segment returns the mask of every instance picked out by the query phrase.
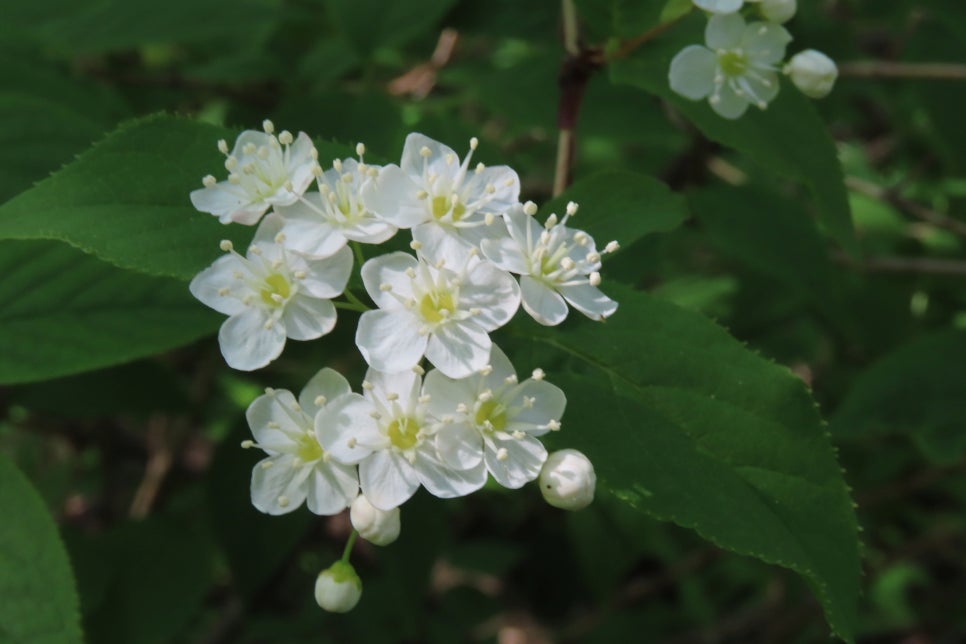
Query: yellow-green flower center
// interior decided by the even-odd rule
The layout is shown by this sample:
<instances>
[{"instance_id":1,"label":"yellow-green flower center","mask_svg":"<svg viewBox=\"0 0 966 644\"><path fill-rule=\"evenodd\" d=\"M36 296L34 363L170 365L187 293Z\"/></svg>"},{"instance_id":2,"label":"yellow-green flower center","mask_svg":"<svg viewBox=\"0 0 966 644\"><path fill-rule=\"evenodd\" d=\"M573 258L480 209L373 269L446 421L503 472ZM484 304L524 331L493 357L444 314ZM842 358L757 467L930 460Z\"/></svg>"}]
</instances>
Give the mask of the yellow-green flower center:
<instances>
[{"instance_id":1,"label":"yellow-green flower center","mask_svg":"<svg viewBox=\"0 0 966 644\"><path fill-rule=\"evenodd\" d=\"M432 199L432 213L435 219L439 220L452 210L452 221L459 221L466 212L465 206L459 201L454 204L449 196L437 196Z\"/></svg>"},{"instance_id":2,"label":"yellow-green flower center","mask_svg":"<svg viewBox=\"0 0 966 644\"><path fill-rule=\"evenodd\" d=\"M425 294L419 302L419 312L423 319L431 323L438 323L445 319L444 311L451 315L455 310L455 303L452 292L448 291L439 291Z\"/></svg>"},{"instance_id":3,"label":"yellow-green flower center","mask_svg":"<svg viewBox=\"0 0 966 644\"><path fill-rule=\"evenodd\" d=\"M485 427L487 420L493 431L502 431L506 426L507 419L505 406L493 400L487 400L478 406L474 419L475 424L480 427Z\"/></svg>"},{"instance_id":4,"label":"yellow-green flower center","mask_svg":"<svg viewBox=\"0 0 966 644\"><path fill-rule=\"evenodd\" d=\"M291 293L291 287L286 277L278 273L274 273L265 278L263 287L260 292L260 296L265 303L271 306L279 306L280 304L272 295L277 295L281 297L283 301L287 299Z\"/></svg>"},{"instance_id":5,"label":"yellow-green flower center","mask_svg":"<svg viewBox=\"0 0 966 644\"><path fill-rule=\"evenodd\" d=\"M420 427L418 423L415 419L408 417L393 419L389 425L387 433L391 443L395 447L401 450L406 450L410 449L416 445L418 441L418 434Z\"/></svg>"},{"instance_id":6,"label":"yellow-green flower center","mask_svg":"<svg viewBox=\"0 0 966 644\"><path fill-rule=\"evenodd\" d=\"M303 462L309 462L314 461L320 458L324 455L324 451L314 436L306 433L297 438L297 446L296 456Z\"/></svg>"},{"instance_id":7,"label":"yellow-green flower center","mask_svg":"<svg viewBox=\"0 0 966 644\"><path fill-rule=\"evenodd\" d=\"M724 74L731 77L740 76L746 72L748 65L747 57L743 54L732 51L725 51L718 54L718 64Z\"/></svg>"}]
</instances>

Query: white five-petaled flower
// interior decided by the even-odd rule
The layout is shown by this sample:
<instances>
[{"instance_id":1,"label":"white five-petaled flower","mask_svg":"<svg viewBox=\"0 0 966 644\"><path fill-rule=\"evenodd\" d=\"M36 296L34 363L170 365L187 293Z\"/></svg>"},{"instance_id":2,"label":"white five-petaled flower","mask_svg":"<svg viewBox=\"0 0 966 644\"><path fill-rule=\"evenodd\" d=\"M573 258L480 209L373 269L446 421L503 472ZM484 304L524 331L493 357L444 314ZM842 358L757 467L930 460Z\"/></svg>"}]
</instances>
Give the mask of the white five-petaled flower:
<instances>
[{"instance_id":1,"label":"white five-petaled flower","mask_svg":"<svg viewBox=\"0 0 966 644\"><path fill-rule=\"evenodd\" d=\"M421 378L412 371L388 374L369 369L363 384L364 395L351 394L330 403L316 415L317 434L322 445L334 458L346 463L358 463L361 490L371 504L381 510L391 510L409 499L421 485L438 498L451 498L466 495L482 487L486 479L486 469L481 461L445 465L439 456L432 436L444 426L427 411L428 400L421 392Z\"/></svg>"},{"instance_id":2,"label":"white five-petaled flower","mask_svg":"<svg viewBox=\"0 0 966 644\"><path fill-rule=\"evenodd\" d=\"M341 512L356 498L359 487L356 467L336 462L321 448L316 435L314 418L321 407L350 393L351 389L345 378L333 370L326 368L318 372L301 391L298 401L289 390L268 390L249 405L245 416L256 441L243 441L242 447L258 447L270 455L254 466L251 483L252 504L261 512L278 515L293 511L305 502L309 510L318 515L332 515Z\"/></svg>"},{"instance_id":3,"label":"white five-petaled flower","mask_svg":"<svg viewBox=\"0 0 966 644\"><path fill-rule=\"evenodd\" d=\"M478 144L474 137L470 143L470 151L462 161L451 148L419 133L412 133L407 136L399 166L388 164L364 190L366 207L399 228L412 228L413 237L433 257L440 252L437 246L456 244L467 248L477 247L482 239L505 234L499 215L519 200L520 185L517 173L507 166L485 167L482 163L470 168L472 155Z\"/></svg>"},{"instance_id":4,"label":"white five-petaled flower","mask_svg":"<svg viewBox=\"0 0 966 644\"><path fill-rule=\"evenodd\" d=\"M328 258L320 259L307 258L282 246L284 235L280 233L282 218L273 213L263 220L245 257L234 251L230 242L222 241L222 247L227 253L193 279L189 287L192 294L204 304L230 317L222 324L219 333L219 344L227 364L236 369L248 371L263 367L280 355L287 338L298 340L312 340L330 332L336 323L336 309L330 300L344 292L352 267L352 252L345 247Z\"/></svg>"},{"instance_id":5,"label":"white five-petaled flower","mask_svg":"<svg viewBox=\"0 0 966 644\"><path fill-rule=\"evenodd\" d=\"M532 377L519 383L511 362L495 344L489 364L479 373L464 379L454 380L433 369L426 376L422 392L429 398L428 409L435 416L449 422L436 435L437 450L444 462L463 465L483 460L488 471L499 484L509 488L518 488L537 477L548 453L537 437L560 428L560 420L566 404L566 397L559 388L543 380L543 371L535 370Z\"/></svg>"},{"instance_id":6,"label":"white five-petaled flower","mask_svg":"<svg viewBox=\"0 0 966 644\"><path fill-rule=\"evenodd\" d=\"M704 32L707 46L691 45L679 52L671 62L669 77L671 88L679 94L692 100L708 98L711 108L724 118L733 119L740 117L751 103L764 110L780 89L776 65L784 58L786 46L791 39L789 33L779 25L767 22L755 22L747 24L739 14L712 15Z\"/></svg>"},{"instance_id":7,"label":"white five-petaled flower","mask_svg":"<svg viewBox=\"0 0 966 644\"><path fill-rule=\"evenodd\" d=\"M512 208L505 214L509 235L501 239L483 241L482 248L484 255L501 269L520 275L523 308L539 323L550 326L560 324L568 315L567 303L591 319L602 320L617 311L617 303L606 296L597 288L601 279L599 272L601 255L617 250L618 244L612 240L601 253L596 250L593 238L583 231L566 227L569 218L576 213L577 205L571 201L563 218L558 222L556 215L551 214L542 228L535 220L536 207L532 202Z\"/></svg>"},{"instance_id":8,"label":"white five-petaled flower","mask_svg":"<svg viewBox=\"0 0 966 644\"><path fill-rule=\"evenodd\" d=\"M513 317L520 304L520 291L516 282L510 275L476 256L477 252L474 248L465 258L444 252L434 263L421 254L418 259L401 251L368 260L360 271L367 291L379 309L362 313L357 330L356 343L371 368L387 372L400 372L416 367L423 356L446 375L457 378L470 375L488 363L492 344L488 333L504 325Z\"/></svg>"},{"instance_id":9,"label":"white five-petaled flower","mask_svg":"<svg viewBox=\"0 0 966 644\"><path fill-rule=\"evenodd\" d=\"M380 167L364 164L362 157L365 148L360 144L356 147L360 157L358 162L354 159L335 160L330 170L322 172L321 167L316 166L318 190L302 195L295 204L275 208L285 219L286 246L311 256L322 257L331 255L347 244L348 240L378 245L396 234L396 227L367 210L362 201L361 191L365 183L378 173Z\"/></svg>"},{"instance_id":10,"label":"white five-petaled flower","mask_svg":"<svg viewBox=\"0 0 966 644\"><path fill-rule=\"evenodd\" d=\"M226 224L233 222L249 225L255 225L270 207L293 204L313 180L317 153L311 139L303 132L295 140L289 131L282 131L276 138L273 124L267 120L263 123L264 132L248 130L239 135L230 154L225 140L218 141L218 149L226 155L225 168L230 172L227 180L219 182L211 174L203 178L203 188L191 192L190 199L197 210L218 216L220 222Z\"/></svg>"}]
</instances>

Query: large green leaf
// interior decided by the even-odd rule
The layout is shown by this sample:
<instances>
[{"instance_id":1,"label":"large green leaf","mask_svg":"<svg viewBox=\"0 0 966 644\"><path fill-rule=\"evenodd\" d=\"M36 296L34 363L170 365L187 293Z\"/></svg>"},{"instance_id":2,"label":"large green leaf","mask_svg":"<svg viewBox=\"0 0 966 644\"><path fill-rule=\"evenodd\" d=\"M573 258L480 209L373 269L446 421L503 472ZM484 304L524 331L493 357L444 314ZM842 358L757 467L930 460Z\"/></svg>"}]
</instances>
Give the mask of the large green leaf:
<instances>
[{"instance_id":1,"label":"large green leaf","mask_svg":"<svg viewBox=\"0 0 966 644\"><path fill-rule=\"evenodd\" d=\"M0 242L0 383L30 382L120 363L185 344L216 329L221 318L197 303L182 282L173 279L147 276L118 269L59 242L31 240Z\"/></svg>"},{"instance_id":2,"label":"large green leaf","mask_svg":"<svg viewBox=\"0 0 966 644\"><path fill-rule=\"evenodd\" d=\"M406 3L392 0L327 0L326 4L332 16L360 56L369 58L376 49L403 44L414 37L423 36L427 43L436 42L436 24L454 4L456 0L410 0Z\"/></svg>"},{"instance_id":3,"label":"large green leaf","mask_svg":"<svg viewBox=\"0 0 966 644\"><path fill-rule=\"evenodd\" d=\"M531 324L516 327L525 338L569 355L574 373L553 378L568 394L568 408L558 442L581 449L595 461L601 488L652 516L690 528L721 547L790 568L804 576L815 591L835 632L850 641L854 630L859 571L857 528L851 501L822 422L803 384L786 369L756 356L706 318L612 283L606 290L621 303L617 313L602 326L583 321L550 329Z\"/></svg>"},{"instance_id":4,"label":"large green leaf","mask_svg":"<svg viewBox=\"0 0 966 644\"><path fill-rule=\"evenodd\" d=\"M0 452L0 510L4 518L0 523L0 641L12 644L69 644L82 642L79 615L79 603L69 562L55 524L45 508L42 500L30 483L7 457Z\"/></svg>"},{"instance_id":5,"label":"large green leaf","mask_svg":"<svg viewBox=\"0 0 966 644\"><path fill-rule=\"evenodd\" d=\"M571 225L585 230L593 236L600 248L614 238L626 247L648 234L673 230L687 218L687 206L684 198L673 192L663 183L649 176L623 171L610 171L595 174L576 182L558 197L541 207L541 212L547 214L554 212L562 216L570 200L580 205L577 214L571 221Z\"/></svg>"},{"instance_id":6,"label":"large green leaf","mask_svg":"<svg viewBox=\"0 0 966 644\"><path fill-rule=\"evenodd\" d=\"M966 452L966 434L963 430L963 420L966 416L966 330L948 330L925 336L900 347L865 371L856 381L831 419L831 430L836 437L858 439L894 434L906 435L913 439L927 457L936 462L949 464L961 460Z\"/></svg>"},{"instance_id":7,"label":"large green leaf","mask_svg":"<svg viewBox=\"0 0 966 644\"><path fill-rule=\"evenodd\" d=\"M724 119L711 110L706 101L694 102L675 94L669 87L668 72L672 57L685 46L703 41L700 30L705 23L699 15L675 26L670 33L642 47L630 57L614 62L610 68L611 79L615 82L636 86L661 97L675 106L707 137L746 154L760 164L780 174L802 180L816 197L819 217L830 236L850 252L857 249L842 171L833 141L825 125L808 99L784 81L778 97L765 110L751 109L737 121Z\"/></svg>"}]
</instances>

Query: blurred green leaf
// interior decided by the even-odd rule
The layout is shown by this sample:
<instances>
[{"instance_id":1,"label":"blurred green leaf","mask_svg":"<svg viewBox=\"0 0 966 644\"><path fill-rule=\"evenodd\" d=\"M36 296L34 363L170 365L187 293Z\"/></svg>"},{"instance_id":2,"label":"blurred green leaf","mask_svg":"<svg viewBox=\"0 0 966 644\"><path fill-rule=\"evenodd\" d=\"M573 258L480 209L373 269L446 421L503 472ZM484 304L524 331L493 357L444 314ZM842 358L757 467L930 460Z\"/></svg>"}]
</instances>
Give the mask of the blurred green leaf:
<instances>
[{"instance_id":1,"label":"blurred green leaf","mask_svg":"<svg viewBox=\"0 0 966 644\"><path fill-rule=\"evenodd\" d=\"M826 228L829 235L851 253L857 249L842 172L834 144L825 124L807 98L784 81L778 97L765 110L751 109L737 121L724 119L712 111L706 101L698 102L690 101L672 92L667 78L672 57L686 45L704 41L697 27L704 23L699 15L675 27L671 35L648 43L635 55L613 63L610 68L612 81L638 87L661 97L676 107L708 138L740 151L768 169L803 181L816 197L819 218Z\"/></svg>"},{"instance_id":2,"label":"blurred green leaf","mask_svg":"<svg viewBox=\"0 0 966 644\"><path fill-rule=\"evenodd\" d=\"M79 604L69 561L55 524L35 489L17 468L4 454L0 453L0 510L5 518L0 523L0 629L0 641L13 643L48 644L80 644L83 640L80 627Z\"/></svg>"},{"instance_id":3,"label":"blurred green leaf","mask_svg":"<svg viewBox=\"0 0 966 644\"><path fill-rule=\"evenodd\" d=\"M425 42L427 53L431 52L438 36L434 29L439 21L457 0L410 0L403 2L388 0L326 0L329 11L358 54L364 59L371 59L374 49L399 45L421 36Z\"/></svg>"},{"instance_id":4,"label":"blurred green leaf","mask_svg":"<svg viewBox=\"0 0 966 644\"><path fill-rule=\"evenodd\" d=\"M555 376L553 381L567 392L568 408L564 421L566 444L582 450L595 462L601 488L651 516L690 528L721 547L790 568L806 578L816 593L835 632L850 642L854 633L859 571L857 528L849 494L815 406L802 383L788 371L756 356L709 320L638 292L612 285L606 289L622 306L602 327L584 322L548 329L530 323L518 333L567 353L581 374Z\"/></svg>"},{"instance_id":5,"label":"blurred green leaf","mask_svg":"<svg viewBox=\"0 0 966 644\"><path fill-rule=\"evenodd\" d=\"M197 304L182 282L168 278L151 277L120 270L59 242L31 240L0 242L0 383L31 382L124 362L182 345L215 331L220 317Z\"/></svg>"},{"instance_id":6,"label":"blurred green leaf","mask_svg":"<svg viewBox=\"0 0 966 644\"><path fill-rule=\"evenodd\" d=\"M936 463L953 463L966 456L966 434L963 430L963 420L966 416L966 330L947 330L926 335L900 347L874 364L858 377L830 421L833 434L842 439L866 438L891 434L906 435L913 439L928 458Z\"/></svg>"}]
</instances>

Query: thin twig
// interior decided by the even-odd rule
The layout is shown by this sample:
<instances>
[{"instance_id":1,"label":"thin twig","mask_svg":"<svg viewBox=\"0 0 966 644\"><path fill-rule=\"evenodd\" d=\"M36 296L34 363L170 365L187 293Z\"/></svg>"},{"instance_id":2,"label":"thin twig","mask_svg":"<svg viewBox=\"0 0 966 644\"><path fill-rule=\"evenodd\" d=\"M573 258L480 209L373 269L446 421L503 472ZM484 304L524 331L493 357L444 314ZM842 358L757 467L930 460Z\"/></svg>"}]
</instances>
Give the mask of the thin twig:
<instances>
[{"instance_id":1,"label":"thin twig","mask_svg":"<svg viewBox=\"0 0 966 644\"><path fill-rule=\"evenodd\" d=\"M149 514L163 482L172 464L173 456L171 447L168 443L168 424L166 418L159 416L155 416L149 421L146 434L146 442L148 450L148 457L143 478L136 491L129 510L129 516L136 519L143 518Z\"/></svg>"},{"instance_id":2,"label":"thin twig","mask_svg":"<svg viewBox=\"0 0 966 644\"><path fill-rule=\"evenodd\" d=\"M885 188L854 176L848 176L845 180L846 187L858 193L888 204L906 213L940 228L942 228L960 236L966 237L966 222L962 222L943 213L934 210L904 197L892 188Z\"/></svg>"},{"instance_id":3,"label":"thin twig","mask_svg":"<svg viewBox=\"0 0 966 644\"><path fill-rule=\"evenodd\" d=\"M675 25L689 15L689 11L667 22L659 24L654 27L631 39L622 42L618 48L606 56L608 62L624 58L641 46L656 38Z\"/></svg>"},{"instance_id":4,"label":"thin twig","mask_svg":"<svg viewBox=\"0 0 966 644\"><path fill-rule=\"evenodd\" d=\"M852 61L838 64L840 77L885 79L918 79L966 81L966 65L953 63L902 63L887 61Z\"/></svg>"},{"instance_id":5,"label":"thin twig","mask_svg":"<svg viewBox=\"0 0 966 644\"><path fill-rule=\"evenodd\" d=\"M860 260L855 260L846 254L838 251L833 251L832 258L836 263L864 272L876 273L917 274L925 274L941 276L957 277L966 276L966 262L955 260L950 260L914 257L898 257L892 256L867 258Z\"/></svg>"}]
</instances>

